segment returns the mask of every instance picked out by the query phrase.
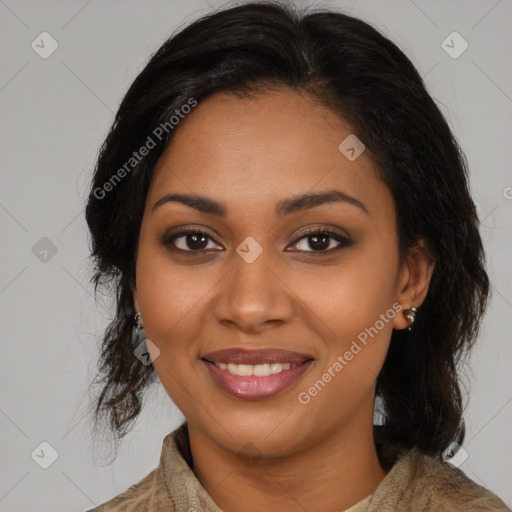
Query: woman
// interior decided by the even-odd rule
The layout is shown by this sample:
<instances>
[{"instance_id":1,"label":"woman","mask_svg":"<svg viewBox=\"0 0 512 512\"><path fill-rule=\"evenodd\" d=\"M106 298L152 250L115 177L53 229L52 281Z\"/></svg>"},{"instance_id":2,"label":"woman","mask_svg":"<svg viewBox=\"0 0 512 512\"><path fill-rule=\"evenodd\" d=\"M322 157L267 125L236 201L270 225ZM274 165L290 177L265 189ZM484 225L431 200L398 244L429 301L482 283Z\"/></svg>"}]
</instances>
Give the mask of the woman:
<instances>
[{"instance_id":1,"label":"woman","mask_svg":"<svg viewBox=\"0 0 512 512\"><path fill-rule=\"evenodd\" d=\"M115 285L118 312L104 336L100 370L104 385L96 403L96 420L105 419L120 439L140 412L144 389L157 377L187 422L164 439L159 466L144 479L94 511L285 511L508 510L503 502L442 459L460 447L464 439L463 406L456 370L458 361L475 340L490 290L475 207L470 195L464 158L447 124L406 55L365 22L329 10L301 13L277 3L258 3L223 10L196 21L164 43L130 87L99 156L85 215L92 235L96 284Z\"/></svg>"}]
</instances>

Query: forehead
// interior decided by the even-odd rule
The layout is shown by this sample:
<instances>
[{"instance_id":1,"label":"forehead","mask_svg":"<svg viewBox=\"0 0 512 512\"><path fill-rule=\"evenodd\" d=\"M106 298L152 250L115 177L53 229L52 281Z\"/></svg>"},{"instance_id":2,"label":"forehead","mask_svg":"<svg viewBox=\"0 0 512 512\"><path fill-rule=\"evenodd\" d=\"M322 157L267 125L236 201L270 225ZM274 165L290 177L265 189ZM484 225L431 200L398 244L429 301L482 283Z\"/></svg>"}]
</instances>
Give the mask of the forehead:
<instances>
[{"instance_id":1,"label":"forehead","mask_svg":"<svg viewBox=\"0 0 512 512\"><path fill-rule=\"evenodd\" d=\"M236 209L248 204L274 204L283 198L311 191L337 189L369 203L368 209L387 210L394 208L390 193L378 177L369 151L365 150L352 162L338 147L348 137L354 137L353 130L345 120L309 96L286 90L278 90L247 98L221 93L215 94L195 107L180 123L169 144L156 166L150 190L148 203L155 202L165 193L178 192L215 197Z\"/></svg>"}]
</instances>

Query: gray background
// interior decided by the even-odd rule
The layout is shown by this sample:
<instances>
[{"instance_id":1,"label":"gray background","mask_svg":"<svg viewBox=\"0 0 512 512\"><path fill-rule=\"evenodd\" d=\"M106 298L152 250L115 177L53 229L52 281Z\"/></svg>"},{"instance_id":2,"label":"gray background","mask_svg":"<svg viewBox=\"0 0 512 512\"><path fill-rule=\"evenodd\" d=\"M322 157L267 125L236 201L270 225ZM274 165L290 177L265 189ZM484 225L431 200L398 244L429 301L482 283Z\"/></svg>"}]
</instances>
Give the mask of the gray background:
<instances>
[{"instance_id":1,"label":"gray background","mask_svg":"<svg viewBox=\"0 0 512 512\"><path fill-rule=\"evenodd\" d=\"M1 471L0 502L1 511L83 511L107 500L146 476L158 463L163 437L181 422L182 417L158 383L152 386L143 412L113 465L104 467L106 460L94 451L85 411L88 402L87 387L94 375L99 337L110 317L109 302L95 304L89 280L88 237L82 210L97 150L107 132L123 94L150 56L178 26L225 4L211 0L175 1L26 1L0 0L1 71L0 84L1 122L1 164L0 223L2 231L0 274L0 304L2 347L0 382ZM510 438L512 407L510 321L512 313L512 214L511 132L512 114L511 31L512 1L369 0L323 2L369 21L402 48L420 70L467 155L488 258L493 297L478 344L472 356L467 382L472 392L467 411L466 459L460 467L473 479L494 491L512 506L512 446ZM467 50L455 60L445 52L440 44L455 30L470 44ZM55 53L43 60L30 45L45 30L59 43ZM48 469L42 469L30 455L45 440L57 451L58 457ZM44 458L51 452L43 448Z\"/></svg>"}]
</instances>

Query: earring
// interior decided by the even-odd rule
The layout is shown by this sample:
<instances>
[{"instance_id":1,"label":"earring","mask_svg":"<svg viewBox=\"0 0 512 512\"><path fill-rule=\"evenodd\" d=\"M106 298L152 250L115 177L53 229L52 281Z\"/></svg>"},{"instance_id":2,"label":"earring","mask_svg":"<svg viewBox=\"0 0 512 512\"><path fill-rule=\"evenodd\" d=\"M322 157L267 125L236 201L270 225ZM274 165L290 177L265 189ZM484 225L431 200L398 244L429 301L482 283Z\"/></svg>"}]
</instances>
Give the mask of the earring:
<instances>
[{"instance_id":1,"label":"earring","mask_svg":"<svg viewBox=\"0 0 512 512\"><path fill-rule=\"evenodd\" d=\"M403 312L404 317L406 318L409 324L408 330L411 331L412 329L412 324L414 323L417 310L417 308L413 307L406 309Z\"/></svg>"},{"instance_id":2,"label":"earring","mask_svg":"<svg viewBox=\"0 0 512 512\"><path fill-rule=\"evenodd\" d=\"M142 322L141 312L137 312L132 317L135 324L131 333L131 343L135 356L146 366L150 366L152 362L147 345L147 341L146 336ZM154 367L152 367L150 379L151 383L159 382L159 380Z\"/></svg>"},{"instance_id":3,"label":"earring","mask_svg":"<svg viewBox=\"0 0 512 512\"><path fill-rule=\"evenodd\" d=\"M131 339L132 345L134 349L139 346L142 341L144 341L145 337L144 326L143 328L141 313L137 311L133 316L134 327L132 328Z\"/></svg>"},{"instance_id":4,"label":"earring","mask_svg":"<svg viewBox=\"0 0 512 512\"><path fill-rule=\"evenodd\" d=\"M141 312L137 312L134 316L134 321L136 324L136 334L142 327L143 329L142 321Z\"/></svg>"}]
</instances>

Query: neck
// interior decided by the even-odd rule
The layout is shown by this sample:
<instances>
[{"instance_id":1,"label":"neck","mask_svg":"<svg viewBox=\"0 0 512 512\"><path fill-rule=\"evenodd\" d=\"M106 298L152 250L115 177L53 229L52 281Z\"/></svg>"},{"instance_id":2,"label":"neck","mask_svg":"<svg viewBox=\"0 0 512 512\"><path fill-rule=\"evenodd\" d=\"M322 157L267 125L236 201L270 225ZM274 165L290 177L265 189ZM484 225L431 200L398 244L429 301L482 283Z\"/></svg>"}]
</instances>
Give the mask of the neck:
<instances>
[{"instance_id":1,"label":"neck","mask_svg":"<svg viewBox=\"0 0 512 512\"><path fill-rule=\"evenodd\" d=\"M241 510L248 512L266 510L270 512L285 510L289 511L320 510L327 512L345 510L362 500L376 489L386 474L379 461L373 439L372 420L367 429L355 428L349 433L345 427L334 430L312 445L290 456L277 458L263 457L256 459L245 459L220 446L189 424L189 436L194 465L194 473L220 509L228 511Z\"/></svg>"}]
</instances>

